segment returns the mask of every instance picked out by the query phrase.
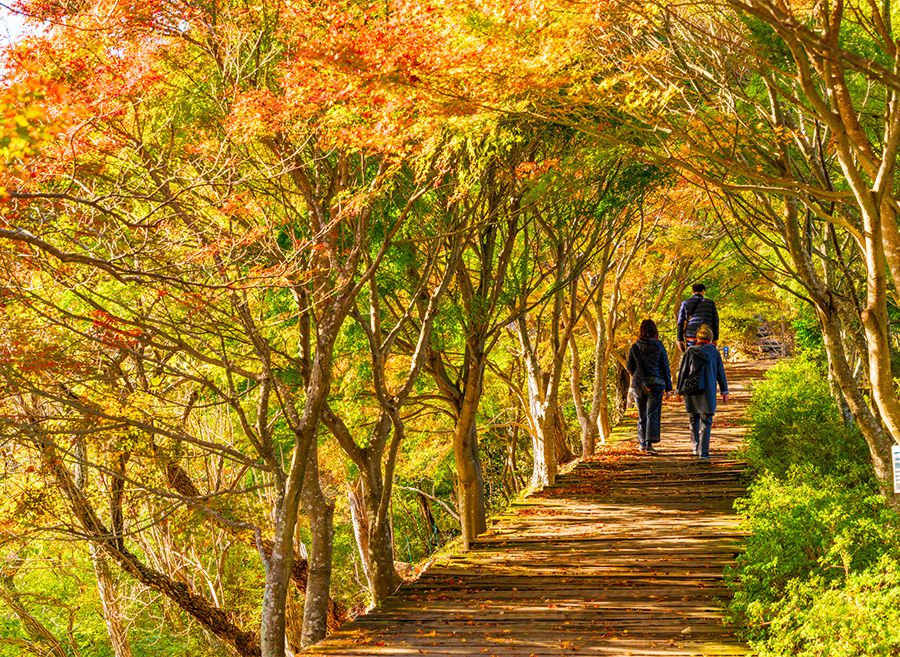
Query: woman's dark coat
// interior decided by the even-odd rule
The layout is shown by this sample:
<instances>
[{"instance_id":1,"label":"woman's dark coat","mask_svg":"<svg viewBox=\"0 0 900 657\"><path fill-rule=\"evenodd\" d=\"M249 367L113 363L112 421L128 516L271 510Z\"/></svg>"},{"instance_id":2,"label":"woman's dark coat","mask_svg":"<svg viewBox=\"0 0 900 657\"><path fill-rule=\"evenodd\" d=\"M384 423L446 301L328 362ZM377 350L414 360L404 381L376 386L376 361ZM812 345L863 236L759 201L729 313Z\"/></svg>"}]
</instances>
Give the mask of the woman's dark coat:
<instances>
[{"instance_id":1,"label":"woman's dark coat","mask_svg":"<svg viewBox=\"0 0 900 657\"><path fill-rule=\"evenodd\" d=\"M686 351L681 363L677 381L682 382L686 374L685 369L689 360L688 353L692 350L699 350L700 357L706 357L707 361L702 374L703 379L705 383L704 390L699 393L691 395L684 395L685 410L691 414L714 414L716 410L716 384L718 384L722 394L727 394L728 390L723 361L716 347L708 342L689 347Z\"/></svg>"},{"instance_id":2,"label":"woman's dark coat","mask_svg":"<svg viewBox=\"0 0 900 657\"><path fill-rule=\"evenodd\" d=\"M642 392L643 381L641 371L647 378L655 377L661 379L664 384L661 388L667 391L672 390L671 372L667 353L661 341L656 339L642 338L637 340L630 350L627 361L627 369L632 375L631 388L637 392Z\"/></svg>"}]
</instances>

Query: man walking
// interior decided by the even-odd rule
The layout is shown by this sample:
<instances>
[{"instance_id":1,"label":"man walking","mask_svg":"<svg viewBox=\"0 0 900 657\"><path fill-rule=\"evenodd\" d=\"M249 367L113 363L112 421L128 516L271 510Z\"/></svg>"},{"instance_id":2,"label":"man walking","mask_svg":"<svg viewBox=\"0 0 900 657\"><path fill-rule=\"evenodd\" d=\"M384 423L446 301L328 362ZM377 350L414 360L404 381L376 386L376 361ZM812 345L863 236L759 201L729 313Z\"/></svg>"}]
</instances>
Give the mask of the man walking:
<instances>
[{"instance_id":1,"label":"man walking","mask_svg":"<svg viewBox=\"0 0 900 657\"><path fill-rule=\"evenodd\" d=\"M677 320L677 342L682 353L687 346L695 344L697 331L701 325L706 324L713 330L712 344L716 344L719 336L719 319L715 302L705 297L706 288L704 284L699 282L692 285L693 296L681 303Z\"/></svg>"}]
</instances>

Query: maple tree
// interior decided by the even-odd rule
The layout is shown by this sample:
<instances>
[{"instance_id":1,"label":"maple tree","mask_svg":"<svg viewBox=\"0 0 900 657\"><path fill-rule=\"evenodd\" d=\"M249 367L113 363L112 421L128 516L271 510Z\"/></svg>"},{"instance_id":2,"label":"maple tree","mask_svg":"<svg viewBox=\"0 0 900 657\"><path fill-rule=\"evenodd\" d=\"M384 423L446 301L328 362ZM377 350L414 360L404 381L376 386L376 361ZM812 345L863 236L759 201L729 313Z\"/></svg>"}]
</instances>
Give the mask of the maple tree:
<instances>
[{"instance_id":1,"label":"maple tree","mask_svg":"<svg viewBox=\"0 0 900 657\"><path fill-rule=\"evenodd\" d=\"M42 310L75 335L91 330L116 353L112 365L135 393L109 410L110 391L93 390L97 399L65 399L34 384L32 390L87 415L132 427L153 444L158 436L212 450L264 471L275 491L273 538L265 543L255 529L266 569L262 636L241 629L212 605L147 571L118 544L100 538L107 533L52 451L46 457L56 465L55 476L89 535L142 582L160 589L243 654L284 652L285 601L292 568L295 530L303 482L310 522L328 521L314 492L317 474L310 456L330 382L333 345L354 299L376 269L405 213L373 222L373 204L392 179L390 158L334 150L331 134L304 123L276 133L262 123L252 103L268 93L257 86L234 94L230 91L258 80L240 78L259 51L241 51L242 30L257 30L260 48L273 48L271 15L250 16L238 10L222 25L202 20L215 8L181 7L181 15L130 13L123 8L122 24L96 23L97 17L80 13L45 39L26 42L15 53L22 59L60 62L47 71L70 89L88 125L78 126L66 149L54 149L27 163L31 171L10 171L14 212L7 213L4 236L48 256L39 263L63 287L58 296L36 291ZM229 407L246 443L236 449L192 436L182 426L198 398ZM304 611L312 640L323 634L328 584L309 577ZM299 327L299 357L284 352L287 336L272 329L286 322ZM279 433L286 431L297 442L290 462L283 462ZM210 103L185 104L187 98L203 98L224 91ZM238 49L226 58L216 56L231 40ZM75 267L62 277L58 263L84 265L88 271ZM67 288L84 275L73 302ZM383 245L372 250L371 230L376 230ZM83 190L80 195L54 191L54 187ZM49 226L43 216L60 216ZM98 285L97 275L112 280ZM192 397L184 387L197 386Z\"/></svg>"},{"instance_id":2,"label":"maple tree","mask_svg":"<svg viewBox=\"0 0 900 657\"><path fill-rule=\"evenodd\" d=\"M468 547L484 529L497 478L511 491L522 486L518 454L536 487L552 483L577 431L583 457L608 439L629 387L623 361L634 328L648 315L667 325L686 283L708 274L722 298L752 281L725 270L735 248L769 279L815 306L823 328L834 383L866 435L882 481L900 417L889 364L899 275L894 166L899 136L891 9L800 7L743 0L669 5L608 0L587 7L567 2L394 1L370 6L350 2L101 4L89 7L44 0L24 0L19 7L47 27L6 50L0 104L5 120L0 142L0 228L3 433L15 447L18 483L64 520L67 535L85 539L110 641L119 657L131 655L117 568L173 603L238 654L277 657L320 640L338 615L333 581L336 544L355 539L369 599L380 604L402 581L396 569L398 472L417 462L411 441L454 475L443 494L415 489L430 536L442 534L428 501L447 511ZM507 418L500 475L493 471L498 428L485 410ZM22 620L55 651L53 631ZM29 509L18 524L41 528L40 510ZM8 603L23 620L30 614L5 587ZM868 372L862 385L852 374L857 362ZM568 365L570 394L561 390Z\"/></svg>"}]
</instances>

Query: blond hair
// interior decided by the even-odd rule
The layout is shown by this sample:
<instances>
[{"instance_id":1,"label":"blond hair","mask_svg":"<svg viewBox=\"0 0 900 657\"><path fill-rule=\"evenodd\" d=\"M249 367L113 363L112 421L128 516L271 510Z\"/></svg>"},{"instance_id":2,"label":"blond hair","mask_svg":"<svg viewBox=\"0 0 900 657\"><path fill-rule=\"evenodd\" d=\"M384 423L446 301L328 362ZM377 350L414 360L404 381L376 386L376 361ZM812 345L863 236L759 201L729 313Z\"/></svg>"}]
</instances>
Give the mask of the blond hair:
<instances>
[{"instance_id":1,"label":"blond hair","mask_svg":"<svg viewBox=\"0 0 900 657\"><path fill-rule=\"evenodd\" d=\"M710 326L706 324L702 324L698 329L696 333L696 337L698 340L711 341L713 340L713 332Z\"/></svg>"}]
</instances>

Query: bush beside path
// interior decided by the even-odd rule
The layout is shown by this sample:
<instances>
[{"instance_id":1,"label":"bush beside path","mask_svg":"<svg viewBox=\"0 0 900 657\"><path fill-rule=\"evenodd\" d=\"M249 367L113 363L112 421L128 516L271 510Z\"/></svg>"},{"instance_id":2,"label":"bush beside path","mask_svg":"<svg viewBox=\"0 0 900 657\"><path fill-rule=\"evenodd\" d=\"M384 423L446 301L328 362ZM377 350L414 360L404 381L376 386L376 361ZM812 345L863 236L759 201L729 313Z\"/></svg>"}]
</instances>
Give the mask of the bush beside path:
<instances>
[{"instance_id":1,"label":"bush beside path","mask_svg":"<svg viewBox=\"0 0 900 657\"><path fill-rule=\"evenodd\" d=\"M721 406L713 428L712 463L699 463L690 452L687 417L677 400L663 406L663 438L657 456L641 455L635 447L633 417L622 423L612 444L559 476L556 484L531 495L494 518L491 527L468 552L441 557L417 581L404 585L386 604L346 625L307 653L321 655L479 655L540 656L576 654L595 655L746 655L746 649L723 624L722 599L729 595L722 573L740 551L743 535L732 504L744 491L744 465L731 456L743 438L742 416L749 400L748 384L763 374L759 364L747 363L727 366L732 396L728 405Z\"/></svg>"}]
</instances>

